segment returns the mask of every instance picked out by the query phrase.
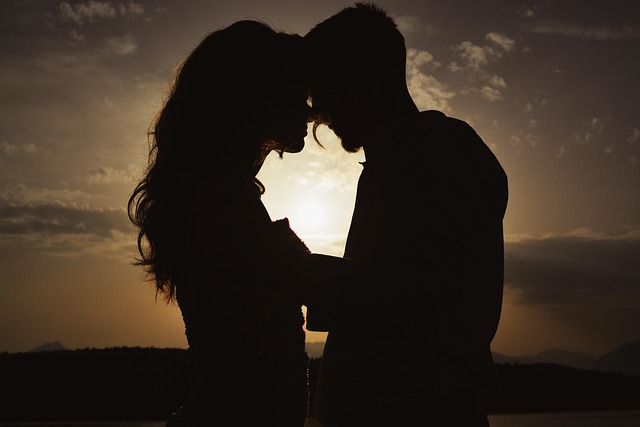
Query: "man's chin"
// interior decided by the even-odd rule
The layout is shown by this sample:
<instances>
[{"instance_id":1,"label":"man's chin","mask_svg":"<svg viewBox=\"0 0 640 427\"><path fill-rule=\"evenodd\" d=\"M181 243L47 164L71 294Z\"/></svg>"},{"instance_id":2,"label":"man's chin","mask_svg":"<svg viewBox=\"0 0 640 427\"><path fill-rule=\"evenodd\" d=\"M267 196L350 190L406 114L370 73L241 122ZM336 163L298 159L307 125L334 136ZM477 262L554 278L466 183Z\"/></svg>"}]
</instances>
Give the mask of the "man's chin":
<instances>
[{"instance_id":1,"label":"man's chin","mask_svg":"<svg viewBox=\"0 0 640 427\"><path fill-rule=\"evenodd\" d=\"M363 145L355 142L359 139L349 135L349 132L346 132L340 128L336 129L330 125L330 127L335 134L341 141L341 147L348 152L354 153L358 151Z\"/></svg>"},{"instance_id":2,"label":"man's chin","mask_svg":"<svg viewBox=\"0 0 640 427\"><path fill-rule=\"evenodd\" d=\"M359 144L355 143L353 138L346 137L342 137L338 135L341 141L341 145L345 151L352 153L354 153L358 151L362 146L362 144Z\"/></svg>"}]
</instances>

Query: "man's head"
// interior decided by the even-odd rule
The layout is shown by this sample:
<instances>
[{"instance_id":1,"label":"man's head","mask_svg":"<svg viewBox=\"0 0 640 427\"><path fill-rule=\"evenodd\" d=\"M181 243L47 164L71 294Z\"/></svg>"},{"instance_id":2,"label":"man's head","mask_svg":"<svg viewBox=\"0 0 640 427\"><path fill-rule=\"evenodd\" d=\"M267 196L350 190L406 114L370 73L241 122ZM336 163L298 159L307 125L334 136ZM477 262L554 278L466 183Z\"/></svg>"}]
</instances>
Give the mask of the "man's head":
<instances>
[{"instance_id":1,"label":"man's head","mask_svg":"<svg viewBox=\"0 0 640 427\"><path fill-rule=\"evenodd\" d=\"M372 131L371 126L394 118L392 111L401 99L405 103L408 95L406 84L406 49L403 37L392 18L381 7L368 3L356 3L315 26L304 38L312 58L310 93L317 124L328 124L342 140L343 147L348 151L357 151L363 144L362 138Z\"/></svg>"}]
</instances>

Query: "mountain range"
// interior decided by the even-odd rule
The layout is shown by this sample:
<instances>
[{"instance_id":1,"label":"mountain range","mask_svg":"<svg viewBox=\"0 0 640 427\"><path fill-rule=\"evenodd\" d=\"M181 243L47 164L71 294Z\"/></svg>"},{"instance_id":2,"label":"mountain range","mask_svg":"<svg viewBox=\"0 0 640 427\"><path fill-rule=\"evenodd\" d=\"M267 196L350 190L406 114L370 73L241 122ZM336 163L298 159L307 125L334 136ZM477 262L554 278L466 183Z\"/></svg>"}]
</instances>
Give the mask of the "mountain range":
<instances>
[{"instance_id":1,"label":"mountain range","mask_svg":"<svg viewBox=\"0 0 640 427\"><path fill-rule=\"evenodd\" d=\"M598 370L606 372L620 372L632 375L640 375L640 341L627 343L614 351L600 357L592 368Z\"/></svg>"},{"instance_id":2,"label":"mountain range","mask_svg":"<svg viewBox=\"0 0 640 427\"><path fill-rule=\"evenodd\" d=\"M514 363L521 364L544 363L553 363L583 369L592 369L599 359L585 353L558 349L549 349L533 355L517 356L510 356L499 353L492 352L495 363Z\"/></svg>"},{"instance_id":3,"label":"mountain range","mask_svg":"<svg viewBox=\"0 0 640 427\"><path fill-rule=\"evenodd\" d=\"M582 352L578 352L559 349L549 349L533 355L517 356L510 356L495 352L492 353L495 362L499 364L531 364L546 363L563 365L581 369L596 370L604 372L618 372L630 375L640 375L640 340L626 343L617 349L598 358ZM311 342L307 344L307 351L312 358L317 358L321 357L324 346L324 342Z\"/></svg>"},{"instance_id":4,"label":"mountain range","mask_svg":"<svg viewBox=\"0 0 640 427\"><path fill-rule=\"evenodd\" d=\"M28 351L30 353L36 353L44 351L50 351L67 350L67 349L62 343L58 341L53 341L55 342L51 342L45 343L39 346Z\"/></svg>"},{"instance_id":5,"label":"mountain range","mask_svg":"<svg viewBox=\"0 0 640 427\"><path fill-rule=\"evenodd\" d=\"M640 340L626 343L617 349L598 358L592 356L585 353L570 351L559 349L551 349L543 351L537 354L526 356L509 356L498 353L493 353L494 359L497 363L530 364L537 363L553 363L583 369L595 370L605 372L617 372L633 376L640 375Z\"/></svg>"}]
</instances>

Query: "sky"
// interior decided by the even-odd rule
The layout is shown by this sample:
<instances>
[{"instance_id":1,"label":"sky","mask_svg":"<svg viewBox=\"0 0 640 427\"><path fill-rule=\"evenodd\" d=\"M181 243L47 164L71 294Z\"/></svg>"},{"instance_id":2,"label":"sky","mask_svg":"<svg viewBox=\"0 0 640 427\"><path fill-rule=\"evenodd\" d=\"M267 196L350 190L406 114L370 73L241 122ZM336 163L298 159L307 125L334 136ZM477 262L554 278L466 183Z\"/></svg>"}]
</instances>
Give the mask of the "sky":
<instances>
[{"instance_id":1,"label":"sky","mask_svg":"<svg viewBox=\"0 0 640 427\"><path fill-rule=\"evenodd\" d=\"M420 109L437 109L471 124L499 159L509 177L510 198L505 220L505 296L501 321L492 349L507 355L527 355L555 347L599 356L640 338L640 44L640 3L631 0L457 1L380 0L379 4L395 18L408 47L407 75L410 92ZM158 300L140 268L130 265L136 256L135 233L126 216L126 201L146 166L148 125L162 104L174 67L207 33L241 19L258 19L282 31L304 34L315 24L353 3L338 0L312 1L267 0L37 1L3 0L0 4L0 304L0 351L25 352L46 342L59 341L68 348L128 346L187 347L179 309ZM352 212L362 153L348 154L341 150L337 137L326 127L318 131L324 150L309 137L304 152L279 158L271 155L259 175L268 190L262 198L273 219L285 217L313 251L341 256ZM326 335L308 332L307 341L322 341ZM363 350L375 351L375 343L363 343Z\"/></svg>"}]
</instances>

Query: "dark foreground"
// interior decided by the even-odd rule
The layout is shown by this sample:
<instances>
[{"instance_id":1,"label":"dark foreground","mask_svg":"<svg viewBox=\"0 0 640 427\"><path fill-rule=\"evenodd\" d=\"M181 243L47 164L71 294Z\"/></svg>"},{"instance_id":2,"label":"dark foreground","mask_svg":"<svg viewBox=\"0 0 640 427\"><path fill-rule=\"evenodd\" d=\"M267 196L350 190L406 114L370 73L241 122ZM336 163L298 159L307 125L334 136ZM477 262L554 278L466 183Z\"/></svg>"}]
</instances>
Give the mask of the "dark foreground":
<instances>
[{"instance_id":1,"label":"dark foreground","mask_svg":"<svg viewBox=\"0 0 640 427\"><path fill-rule=\"evenodd\" d=\"M187 390L187 351L182 349L131 348L110 348L32 353L0 354L0 422L15 421L130 420L163 420L180 404ZM490 414L627 410L640 410L640 377L589 370L585 370L550 364L535 364L527 365L502 364L497 365L503 380L503 393L488 403L487 408ZM310 367L310 380L312 389L315 382L319 359L312 359Z\"/></svg>"}]
</instances>

